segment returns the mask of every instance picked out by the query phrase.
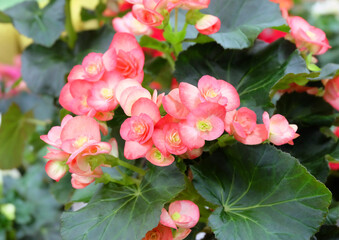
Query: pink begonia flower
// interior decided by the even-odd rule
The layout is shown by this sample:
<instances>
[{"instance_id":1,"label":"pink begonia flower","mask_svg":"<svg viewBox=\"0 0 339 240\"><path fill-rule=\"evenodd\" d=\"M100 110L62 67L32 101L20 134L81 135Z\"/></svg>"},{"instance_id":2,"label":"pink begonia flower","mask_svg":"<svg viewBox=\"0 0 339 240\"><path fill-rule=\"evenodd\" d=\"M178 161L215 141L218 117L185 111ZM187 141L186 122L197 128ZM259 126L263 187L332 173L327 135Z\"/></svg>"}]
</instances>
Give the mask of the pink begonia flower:
<instances>
[{"instance_id":1,"label":"pink begonia flower","mask_svg":"<svg viewBox=\"0 0 339 240\"><path fill-rule=\"evenodd\" d=\"M204 15L203 17L196 22L195 27L201 34L208 35L213 34L219 31L221 26L221 22L219 18L215 16L211 15Z\"/></svg>"},{"instance_id":2,"label":"pink begonia flower","mask_svg":"<svg viewBox=\"0 0 339 240\"><path fill-rule=\"evenodd\" d=\"M241 107L238 111L235 110L227 113L225 120L225 129L230 135L234 135L235 139L240 142L247 145L254 145L259 144L263 142L268 138L266 129L264 124L257 124L257 117L255 112L245 107Z\"/></svg>"},{"instance_id":3,"label":"pink begonia flower","mask_svg":"<svg viewBox=\"0 0 339 240\"><path fill-rule=\"evenodd\" d=\"M93 117L100 121L107 121L112 120L114 116L114 112L96 112L94 116Z\"/></svg>"},{"instance_id":4,"label":"pink begonia flower","mask_svg":"<svg viewBox=\"0 0 339 240\"><path fill-rule=\"evenodd\" d=\"M131 109L131 115L132 117L125 120L120 129L120 134L123 139L126 140L124 151L124 154L127 159L135 159L146 156L145 155L151 148L153 146L152 137L154 129L154 125L159 121L160 117L160 112L156 104L151 100L147 98L139 98L133 105ZM138 151L135 149L137 147Z\"/></svg>"},{"instance_id":5,"label":"pink begonia flower","mask_svg":"<svg viewBox=\"0 0 339 240\"><path fill-rule=\"evenodd\" d=\"M210 4L210 0L168 0L168 10L170 11L174 8L182 8L186 10L201 9L208 8L209 4Z\"/></svg>"},{"instance_id":6,"label":"pink begonia flower","mask_svg":"<svg viewBox=\"0 0 339 240\"><path fill-rule=\"evenodd\" d=\"M152 33L152 29L151 27L140 22L133 16L132 12L129 12L121 18L118 17L113 19L112 22L113 28L114 28L116 32L124 32L129 33L135 36L142 35L151 35Z\"/></svg>"},{"instance_id":7,"label":"pink begonia flower","mask_svg":"<svg viewBox=\"0 0 339 240\"><path fill-rule=\"evenodd\" d=\"M199 148L195 149L189 150L187 152L179 156L183 159L193 159L197 158L202 155L203 151L203 148Z\"/></svg>"},{"instance_id":8,"label":"pink begonia flower","mask_svg":"<svg viewBox=\"0 0 339 240\"><path fill-rule=\"evenodd\" d=\"M98 121L100 132L105 136L107 136L109 131L108 127L106 122L102 121Z\"/></svg>"},{"instance_id":9,"label":"pink begonia flower","mask_svg":"<svg viewBox=\"0 0 339 240\"><path fill-rule=\"evenodd\" d=\"M331 104L334 109L339 110L339 76L338 76L326 82L325 88L325 92L323 96L324 100Z\"/></svg>"},{"instance_id":10,"label":"pink begonia flower","mask_svg":"<svg viewBox=\"0 0 339 240\"><path fill-rule=\"evenodd\" d=\"M315 55L320 55L325 53L330 47L329 43L325 33L320 29L310 25L307 21L302 18L298 16L291 17L287 17L287 22L291 29L290 34L287 35L286 38L294 40L297 47L301 51L308 51Z\"/></svg>"},{"instance_id":11,"label":"pink begonia flower","mask_svg":"<svg viewBox=\"0 0 339 240\"><path fill-rule=\"evenodd\" d=\"M218 80L208 75L204 75L199 81L198 84L198 88L188 83L182 82L179 85L179 93L181 101L190 111L194 110L200 103L205 102L212 102L217 103L225 107L227 112L236 109L240 104L240 99L237 91L232 85L227 82L223 80Z\"/></svg>"},{"instance_id":12,"label":"pink begonia flower","mask_svg":"<svg viewBox=\"0 0 339 240\"><path fill-rule=\"evenodd\" d=\"M162 213L160 217L160 223L166 226L177 229L177 227L181 228L185 228L188 229L194 227L197 223L199 221L200 215L199 209L197 205L191 201L187 200L181 200L173 202L169 205L169 210L168 212L163 207L162 212Z\"/></svg>"},{"instance_id":13,"label":"pink begonia flower","mask_svg":"<svg viewBox=\"0 0 339 240\"><path fill-rule=\"evenodd\" d=\"M170 154L179 155L184 154L188 149L186 145L183 142L179 133L179 127L178 120L174 118L167 114L167 115L160 120L156 125L153 134L152 139L154 144L164 156L168 157Z\"/></svg>"},{"instance_id":14,"label":"pink begonia flower","mask_svg":"<svg viewBox=\"0 0 339 240\"><path fill-rule=\"evenodd\" d=\"M61 148L64 151L68 153L72 153L91 141L94 142L100 142L101 138L100 134L99 125L95 119L85 116L78 116L69 120L65 125L61 131L60 138L62 143Z\"/></svg>"},{"instance_id":15,"label":"pink begonia flower","mask_svg":"<svg viewBox=\"0 0 339 240\"><path fill-rule=\"evenodd\" d=\"M329 162L329 165L330 169L335 171L339 170L339 163Z\"/></svg>"},{"instance_id":16,"label":"pink begonia flower","mask_svg":"<svg viewBox=\"0 0 339 240\"><path fill-rule=\"evenodd\" d=\"M167 8L167 0L143 0L142 3L138 3L133 6L132 9L133 16L140 22L146 25L154 27L161 25L164 18L161 13Z\"/></svg>"},{"instance_id":17,"label":"pink begonia flower","mask_svg":"<svg viewBox=\"0 0 339 240\"><path fill-rule=\"evenodd\" d=\"M188 114L186 120L179 123L179 130L181 138L184 144L190 149L202 148L205 144L205 140L211 141L216 139L221 136L224 131L224 120L226 112L224 107L216 103L209 102L205 102L200 104L192 111Z\"/></svg>"},{"instance_id":18,"label":"pink begonia flower","mask_svg":"<svg viewBox=\"0 0 339 240\"><path fill-rule=\"evenodd\" d=\"M116 139L115 138L111 138L108 142L111 146L111 152L109 154L113 156L118 158L119 157L118 144Z\"/></svg>"},{"instance_id":19,"label":"pink begonia flower","mask_svg":"<svg viewBox=\"0 0 339 240\"><path fill-rule=\"evenodd\" d=\"M96 113L95 109L89 106L87 100L89 95L92 88L92 83L86 81L80 80L74 80L76 81L69 82L63 87L60 94L59 101L60 105L67 110L72 112L77 115L87 115L93 117Z\"/></svg>"},{"instance_id":20,"label":"pink begonia flower","mask_svg":"<svg viewBox=\"0 0 339 240\"><path fill-rule=\"evenodd\" d=\"M148 151L145 157L148 161L157 166L167 166L171 165L174 161L175 159L173 155L164 156L157 148L153 147Z\"/></svg>"},{"instance_id":21,"label":"pink begonia flower","mask_svg":"<svg viewBox=\"0 0 339 240\"><path fill-rule=\"evenodd\" d=\"M82 65L75 65L68 76L68 81L70 82L76 80L84 80L92 82L98 81L103 75L106 71L110 71L114 70L116 63L117 58L115 50L110 49L103 54L99 53L89 53L83 60Z\"/></svg>"},{"instance_id":22,"label":"pink begonia flower","mask_svg":"<svg viewBox=\"0 0 339 240\"><path fill-rule=\"evenodd\" d=\"M170 228L162 225L163 224L159 224L157 227L147 232L145 236L142 240L173 240L172 232Z\"/></svg>"},{"instance_id":23,"label":"pink begonia flower","mask_svg":"<svg viewBox=\"0 0 339 240\"><path fill-rule=\"evenodd\" d=\"M61 123L61 126L55 126L51 128L47 135L41 135L40 138L42 140L46 143L52 146L59 148L61 147L62 142L60 138L61 132L66 123L73 118L71 115L66 115L63 119Z\"/></svg>"},{"instance_id":24,"label":"pink begonia flower","mask_svg":"<svg viewBox=\"0 0 339 240\"><path fill-rule=\"evenodd\" d=\"M115 72L108 72L103 75L103 78L99 81L93 83L91 90L90 88L90 93L87 99L87 104L91 107L95 109L97 111L104 112L108 112L113 110L117 107L118 103L117 99L114 95L114 93L116 86L122 79L121 80L121 75Z\"/></svg>"},{"instance_id":25,"label":"pink begonia flower","mask_svg":"<svg viewBox=\"0 0 339 240\"><path fill-rule=\"evenodd\" d=\"M141 83L143 80L144 74L143 69L145 58L143 51L136 39L132 34L117 32L114 36L109 48L109 51L113 49L117 56L116 63L115 71L116 71L122 75L123 79L128 79L126 78L134 79Z\"/></svg>"},{"instance_id":26,"label":"pink begonia flower","mask_svg":"<svg viewBox=\"0 0 339 240\"><path fill-rule=\"evenodd\" d=\"M269 28L265 28L258 36L258 40L259 39L268 43L271 43L281 38L286 36L287 33L274 29Z\"/></svg>"},{"instance_id":27,"label":"pink begonia flower","mask_svg":"<svg viewBox=\"0 0 339 240\"><path fill-rule=\"evenodd\" d=\"M183 228L178 228L174 233L173 240L182 240L186 238L191 232L191 229Z\"/></svg>"},{"instance_id":28,"label":"pink begonia flower","mask_svg":"<svg viewBox=\"0 0 339 240\"><path fill-rule=\"evenodd\" d=\"M288 89L279 90L278 92L281 93L289 93L296 92L300 93L305 92L308 94L312 95L316 95L318 93L319 89L316 87L312 87L302 86L295 83L290 83Z\"/></svg>"},{"instance_id":29,"label":"pink begonia flower","mask_svg":"<svg viewBox=\"0 0 339 240\"><path fill-rule=\"evenodd\" d=\"M46 163L45 168L45 170L48 176L52 179L58 182L68 171L69 168L65 161L51 160L50 160Z\"/></svg>"},{"instance_id":30,"label":"pink begonia flower","mask_svg":"<svg viewBox=\"0 0 339 240\"><path fill-rule=\"evenodd\" d=\"M274 144L278 146L288 143L288 144L293 145L293 139L297 138L300 135L296 133L296 132L298 128L297 125L293 124L289 124L285 117L279 114L276 114L269 118L269 114L266 112L263 113L263 121L267 131L268 135L268 140Z\"/></svg>"},{"instance_id":31,"label":"pink begonia flower","mask_svg":"<svg viewBox=\"0 0 339 240\"><path fill-rule=\"evenodd\" d=\"M176 88L172 90L167 95L163 97L162 102L164 108L166 112L175 118L180 119L186 119L187 115L189 114L189 110L183 105L180 99L179 90L179 88Z\"/></svg>"},{"instance_id":32,"label":"pink begonia flower","mask_svg":"<svg viewBox=\"0 0 339 240\"><path fill-rule=\"evenodd\" d=\"M279 4L280 8L283 9L289 10L293 7L294 3L293 0L269 0L275 3Z\"/></svg>"},{"instance_id":33,"label":"pink begonia flower","mask_svg":"<svg viewBox=\"0 0 339 240\"><path fill-rule=\"evenodd\" d=\"M95 177L93 176L82 176L75 174L70 175L72 176L71 183L73 188L77 189L81 189L84 188L90 184L95 181Z\"/></svg>"}]
</instances>

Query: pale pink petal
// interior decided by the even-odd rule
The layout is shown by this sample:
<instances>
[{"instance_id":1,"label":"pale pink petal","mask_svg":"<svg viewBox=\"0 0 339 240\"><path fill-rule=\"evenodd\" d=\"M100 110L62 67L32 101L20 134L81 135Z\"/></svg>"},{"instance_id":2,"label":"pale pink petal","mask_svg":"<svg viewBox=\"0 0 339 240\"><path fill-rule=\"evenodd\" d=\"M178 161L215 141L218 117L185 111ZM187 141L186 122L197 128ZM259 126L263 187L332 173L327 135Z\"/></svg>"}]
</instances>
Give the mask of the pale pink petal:
<instances>
[{"instance_id":1,"label":"pale pink petal","mask_svg":"<svg viewBox=\"0 0 339 240\"><path fill-rule=\"evenodd\" d=\"M131 116L131 110L134 103L141 98L146 98L151 99L151 95L149 91L147 89L139 87L133 87L125 90L122 94L121 100L120 104L122 108L127 116Z\"/></svg>"},{"instance_id":2,"label":"pale pink petal","mask_svg":"<svg viewBox=\"0 0 339 240\"><path fill-rule=\"evenodd\" d=\"M180 228L176 230L173 237L174 237L173 240L182 240L186 238L191 232L191 229L184 228Z\"/></svg>"},{"instance_id":3,"label":"pale pink petal","mask_svg":"<svg viewBox=\"0 0 339 240\"><path fill-rule=\"evenodd\" d=\"M81 65L77 65L73 67L67 78L69 82L76 80L81 80L86 79L87 74L86 73L84 70L83 66Z\"/></svg>"},{"instance_id":4,"label":"pale pink petal","mask_svg":"<svg viewBox=\"0 0 339 240\"><path fill-rule=\"evenodd\" d=\"M47 148L49 151L44 157L45 159L59 161L66 161L69 157L71 155L61 150L57 149L55 149L47 147Z\"/></svg>"},{"instance_id":5,"label":"pale pink petal","mask_svg":"<svg viewBox=\"0 0 339 240\"><path fill-rule=\"evenodd\" d=\"M240 105L240 99L237 90L229 83L223 80L217 80L220 82L221 86L220 92L222 96L227 98L227 102L226 111L231 111L239 107Z\"/></svg>"},{"instance_id":6,"label":"pale pink petal","mask_svg":"<svg viewBox=\"0 0 339 240\"><path fill-rule=\"evenodd\" d=\"M80 189L84 188L90 184L95 181L95 178L91 176L81 176L76 174L72 174L72 177L71 181L72 187L76 189Z\"/></svg>"},{"instance_id":7,"label":"pale pink petal","mask_svg":"<svg viewBox=\"0 0 339 240\"><path fill-rule=\"evenodd\" d=\"M113 71L115 69L116 63L116 57L117 59L116 53L114 49L108 49L104 54L102 58L104 66L107 71Z\"/></svg>"},{"instance_id":8,"label":"pale pink petal","mask_svg":"<svg viewBox=\"0 0 339 240\"><path fill-rule=\"evenodd\" d=\"M181 101L185 107L192 111L193 110L201 103L200 96L200 92L198 88L188 83L182 82L179 85L179 93Z\"/></svg>"},{"instance_id":9,"label":"pale pink petal","mask_svg":"<svg viewBox=\"0 0 339 240\"><path fill-rule=\"evenodd\" d=\"M200 214L199 209L197 205L191 201L187 200L179 200L181 201L176 201L171 203L169 207L169 214L174 221L178 227L185 228L191 228L195 226L199 220L200 216ZM180 216L180 217L178 221L174 220L172 215L179 212ZM190 219L188 223L187 220ZM181 223L181 222L185 222L186 223Z\"/></svg>"},{"instance_id":10,"label":"pale pink petal","mask_svg":"<svg viewBox=\"0 0 339 240\"><path fill-rule=\"evenodd\" d=\"M196 128L195 126L192 126L186 123L186 122L183 122L179 123L179 131L181 138L181 139L186 146L190 149L200 148L204 146L205 144L205 140L201 137L200 133Z\"/></svg>"},{"instance_id":11,"label":"pale pink petal","mask_svg":"<svg viewBox=\"0 0 339 240\"><path fill-rule=\"evenodd\" d=\"M51 160L47 162L45 166L45 170L48 176L54 180L58 181L57 182L66 174L68 170L68 165L63 161Z\"/></svg>"},{"instance_id":12,"label":"pale pink petal","mask_svg":"<svg viewBox=\"0 0 339 240\"><path fill-rule=\"evenodd\" d=\"M118 144L115 138L111 138L108 142L110 144L111 144L112 149L110 153L110 155L114 155L113 156L118 158L119 157Z\"/></svg>"},{"instance_id":13,"label":"pale pink petal","mask_svg":"<svg viewBox=\"0 0 339 240\"><path fill-rule=\"evenodd\" d=\"M160 222L162 225L176 229L177 229L175 222L174 222L165 208L163 208L161 214L160 218Z\"/></svg>"},{"instance_id":14,"label":"pale pink petal","mask_svg":"<svg viewBox=\"0 0 339 240\"><path fill-rule=\"evenodd\" d=\"M152 138L153 142L156 147L164 156L168 156L169 154L166 148L165 140L165 136L163 130L161 129L155 129L153 133Z\"/></svg>"},{"instance_id":15,"label":"pale pink petal","mask_svg":"<svg viewBox=\"0 0 339 240\"><path fill-rule=\"evenodd\" d=\"M146 153L152 148L153 144L152 140L149 141L143 144L141 144L137 142L131 141L127 141L125 142L124 155L126 158L127 159L132 160L137 159L143 157L145 157Z\"/></svg>"},{"instance_id":16,"label":"pale pink petal","mask_svg":"<svg viewBox=\"0 0 339 240\"><path fill-rule=\"evenodd\" d=\"M154 123L156 123L160 120L161 116L160 117L160 112L156 104L151 100L147 98L139 98L133 105L131 111L131 115L134 116L138 116L143 113L147 115L152 119Z\"/></svg>"},{"instance_id":17,"label":"pale pink petal","mask_svg":"<svg viewBox=\"0 0 339 240\"><path fill-rule=\"evenodd\" d=\"M163 97L162 102L164 108L167 113L174 117L178 119L185 119L189 112L189 111L182 103L180 99L179 93L179 89L177 88L176 88L169 92L169 94Z\"/></svg>"},{"instance_id":18,"label":"pale pink petal","mask_svg":"<svg viewBox=\"0 0 339 240\"><path fill-rule=\"evenodd\" d=\"M137 81L133 79L126 79L124 80L119 82L116 87L115 92L115 96L118 102L120 103L121 101L121 96L123 92L124 91L128 88L133 87L141 87L141 84Z\"/></svg>"}]
</instances>

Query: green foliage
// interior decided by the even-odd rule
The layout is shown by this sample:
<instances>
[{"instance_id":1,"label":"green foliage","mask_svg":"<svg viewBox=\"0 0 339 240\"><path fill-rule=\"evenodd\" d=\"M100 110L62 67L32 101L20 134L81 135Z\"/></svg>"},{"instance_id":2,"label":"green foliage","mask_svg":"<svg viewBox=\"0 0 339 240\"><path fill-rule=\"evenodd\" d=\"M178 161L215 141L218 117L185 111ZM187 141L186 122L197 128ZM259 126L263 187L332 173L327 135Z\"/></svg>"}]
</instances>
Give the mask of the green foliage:
<instances>
[{"instance_id":1,"label":"green foliage","mask_svg":"<svg viewBox=\"0 0 339 240\"><path fill-rule=\"evenodd\" d=\"M238 91L241 101L241 106L245 106L257 111L261 115L263 109L268 110L272 105L269 94L273 86L286 76L286 74L296 74L294 75L309 73L306 67L305 62L298 53L292 44L283 40L281 40L269 45L257 41L254 47L248 50L225 50L219 45L215 43L201 44L196 45L181 53L176 64L175 76L179 82L187 82L196 85L199 79L204 75L210 75L218 79L222 79L232 84Z\"/></svg>"},{"instance_id":2,"label":"green foliage","mask_svg":"<svg viewBox=\"0 0 339 240\"><path fill-rule=\"evenodd\" d=\"M13 7L5 10L6 14L11 17L14 25L19 32L33 39L35 43L48 47L52 46L54 42L58 39L61 33L64 29L64 17L65 19L64 10L65 0L51 0L49 4L45 8L41 9L36 1L26 1L16 5Z\"/></svg>"},{"instance_id":3,"label":"green foliage","mask_svg":"<svg viewBox=\"0 0 339 240\"><path fill-rule=\"evenodd\" d=\"M236 49L243 49L251 46L261 31L266 28L277 27L286 24L285 20L282 17L278 5L266 0L215 0L209 5L208 9L201 11L204 13L215 15L221 20L221 28L219 32L211 35L217 42L225 48Z\"/></svg>"},{"instance_id":4,"label":"green foliage","mask_svg":"<svg viewBox=\"0 0 339 240\"><path fill-rule=\"evenodd\" d=\"M2 116L1 124L0 129L0 160L0 169L9 169L17 167L21 164L23 156L24 149L28 139L35 129L35 126L28 121L34 116L31 111L24 114L20 111L20 109L16 104L12 104L7 113Z\"/></svg>"},{"instance_id":5,"label":"green foliage","mask_svg":"<svg viewBox=\"0 0 339 240\"><path fill-rule=\"evenodd\" d=\"M273 240L277 239L303 239L308 240L317 231L324 219L331 200L331 194L325 186L318 181L301 166L295 158L268 145L254 146L246 146L239 143L219 150L207 159L202 161L199 165L192 168L194 178L193 183L200 194L207 200L219 206L209 218L209 223L218 239L229 240L244 239L248 240L261 239Z\"/></svg>"},{"instance_id":6,"label":"green foliage","mask_svg":"<svg viewBox=\"0 0 339 240\"><path fill-rule=\"evenodd\" d=\"M140 240L145 235L147 231L157 226L160 218L161 210L164 204L176 196L184 187L184 177L176 167L171 166L169 167L154 167L146 174L141 183L140 186L134 185L127 187L112 183L107 184L93 197L88 205L84 208L76 212L67 212L62 215L62 223L61 234L65 240L70 239L74 240L81 239L109 239L113 240L118 239Z\"/></svg>"}]
</instances>

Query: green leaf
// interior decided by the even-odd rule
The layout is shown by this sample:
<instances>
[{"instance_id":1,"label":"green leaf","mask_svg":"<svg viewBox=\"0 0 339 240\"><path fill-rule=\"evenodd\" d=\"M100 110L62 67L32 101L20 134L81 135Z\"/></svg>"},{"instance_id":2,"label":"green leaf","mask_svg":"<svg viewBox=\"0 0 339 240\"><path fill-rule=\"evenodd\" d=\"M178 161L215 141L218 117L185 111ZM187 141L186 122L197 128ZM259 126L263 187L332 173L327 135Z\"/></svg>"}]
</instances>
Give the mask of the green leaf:
<instances>
[{"instance_id":1,"label":"green leaf","mask_svg":"<svg viewBox=\"0 0 339 240\"><path fill-rule=\"evenodd\" d=\"M44 47L36 44L32 44L23 52L22 57L22 76L28 87L32 92L39 94L47 94L55 97L59 96L61 90L65 83L66 78L66 74L70 71L73 65L75 65L72 61L73 57L71 52L65 43L61 41L57 41L51 48Z\"/></svg>"},{"instance_id":2,"label":"green leaf","mask_svg":"<svg viewBox=\"0 0 339 240\"><path fill-rule=\"evenodd\" d=\"M142 36L139 43L141 47L144 47L154 49L163 52L167 52L169 49L169 47L167 43L166 42L162 42L156 39L150 37L146 35Z\"/></svg>"},{"instance_id":3,"label":"green leaf","mask_svg":"<svg viewBox=\"0 0 339 240\"><path fill-rule=\"evenodd\" d=\"M225 50L219 45L215 43L199 44L189 48L180 54L176 63L176 70L174 74L179 82L188 82L197 85L198 80L204 75L210 75L218 79L222 79L230 83L235 86L239 94L241 101L241 105L251 108L259 108L267 110L272 105L269 94L273 86L286 75L291 73L296 74L308 73L304 60L300 56L298 52L292 44L283 40L281 40L269 45L262 42L257 42L252 49L246 50Z\"/></svg>"},{"instance_id":4,"label":"green leaf","mask_svg":"<svg viewBox=\"0 0 339 240\"><path fill-rule=\"evenodd\" d=\"M27 141L32 133L34 132L35 126L27 121L28 119L33 118L33 113L30 111L24 114L20 110L20 109L16 104L12 104L9 109L8 112L2 115L2 119L0 129L0 160L0 169L9 169L14 168L20 166L22 161L23 153Z\"/></svg>"},{"instance_id":5,"label":"green leaf","mask_svg":"<svg viewBox=\"0 0 339 240\"><path fill-rule=\"evenodd\" d=\"M36 1L26 1L16 5L13 7L6 10L5 13L11 17L14 25L19 32L33 39L35 43L48 47L52 46L54 42L58 39L61 33L64 29L64 10L65 0L51 0L49 4L45 8L41 9Z\"/></svg>"},{"instance_id":6,"label":"green leaf","mask_svg":"<svg viewBox=\"0 0 339 240\"><path fill-rule=\"evenodd\" d=\"M90 200L94 195L102 186L101 184L97 184L93 183L91 184L85 188L81 189L77 189L75 190L73 195L71 199L72 202L89 202Z\"/></svg>"},{"instance_id":7,"label":"green leaf","mask_svg":"<svg viewBox=\"0 0 339 240\"><path fill-rule=\"evenodd\" d=\"M161 168L157 167L152 168L146 175L139 186L123 186L112 183L105 185L95 196L86 207L76 212L67 212L62 215L62 224L61 233L64 240L73 239L71 240L84 239L95 239L100 240L105 239L116 240L118 239L139 240L145 236L146 232L157 226L160 219L161 210L164 204L169 201L184 189L184 177L175 166Z\"/></svg>"},{"instance_id":8,"label":"green leaf","mask_svg":"<svg viewBox=\"0 0 339 240\"><path fill-rule=\"evenodd\" d=\"M199 193L207 200L219 206L209 218L209 224L216 235L216 238L226 240L255 240L259 239L264 240L296 239L301 240L308 240L317 231L324 219L331 200L331 194L327 188L306 171L296 159L270 145L246 146L239 143L230 147L221 149L197 166L192 167L194 184Z\"/></svg>"},{"instance_id":9,"label":"green leaf","mask_svg":"<svg viewBox=\"0 0 339 240\"><path fill-rule=\"evenodd\" d=\"M4 13L0 11L0 23L10 23L11 22L11 18Z\"/></svg>"},{"instance_id":10,"label":"green leaf","mask_svg":"<svg viewBox=\"0 0 339 240\"><path fill-rule=\"evenodd\" d=\"M314 78L309 79L311 80L315 80L330 79L338 75L339 75L339 64L338 64L331 63L327 64L323 67L319 76Z\"/></svg>"},{"instance_id":11,"label":"green leaf","mask_svg":"<svg viewBox=\"0 0 339 240\"><path fill-rule=\"evenodd\" d=\"M204 13L211 14L218 17L221 21L221 28L216 34L209 35L225 48L240 49L250 47L263 29L273 27L277 27L286 24L285 20L282 17L278 5L266 0L214 0L207 9L202 11Z\"/></svg>"},{"instance_id":12,"label":"green leaf","mask_svg":"<svg viewBox=\"0 0 339 240\"><path fill-rule=\"evenodd\" d=\"M288 119L290 123L296 124L300 127L311 126L330 126L334 123L335 119L334 111L332 106L325 101L322 97L318 97L304 93L297 93L296 92L289 94L285 93L279 100L276 105L276 112L284 116Z\"/></svg>"}]
</instances>

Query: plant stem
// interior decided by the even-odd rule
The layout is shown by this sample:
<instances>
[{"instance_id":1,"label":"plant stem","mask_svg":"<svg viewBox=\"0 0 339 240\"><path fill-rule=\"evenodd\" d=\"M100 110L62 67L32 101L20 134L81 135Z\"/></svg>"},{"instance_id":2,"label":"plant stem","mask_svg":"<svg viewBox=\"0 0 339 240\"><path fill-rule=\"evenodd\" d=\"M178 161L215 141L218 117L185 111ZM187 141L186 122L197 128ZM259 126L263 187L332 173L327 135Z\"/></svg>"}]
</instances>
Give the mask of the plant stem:
<instances>
[{"instance_id":1,"label":"plant stem","mask_svg":"<svg viewBox=\"0 0 339 240\"><path fill-rule=\"evenodd\" d=\"M65 10L66 20L65 26L68 37L68 45L72 50L74 47L75 43L77 39L77 35L72 24L71 11L71 9L70 4L71 0L66 0L65 6Z\"/></svg>"},{"instance_id":2,"label":"plant stem","mask_svg":"<svg viewBox=\"0 0 339 240\"><path fill-rule=\"evenodd\" d=\"M175 8L175 32L178 32L178 8Z\"/></svg>"},{"instance_id":3,"label":"plant stem","mask_svg":"<svg viewBox=\"0 0 339 240\"><path fill-rule=\"evenodd\" d=\"M146 174L146 171L140 168L126 162L119 159L115 159L117 164L118 164L118 165L131 170L138 173L143 176Z\"/></svg>"}]
</instances>

